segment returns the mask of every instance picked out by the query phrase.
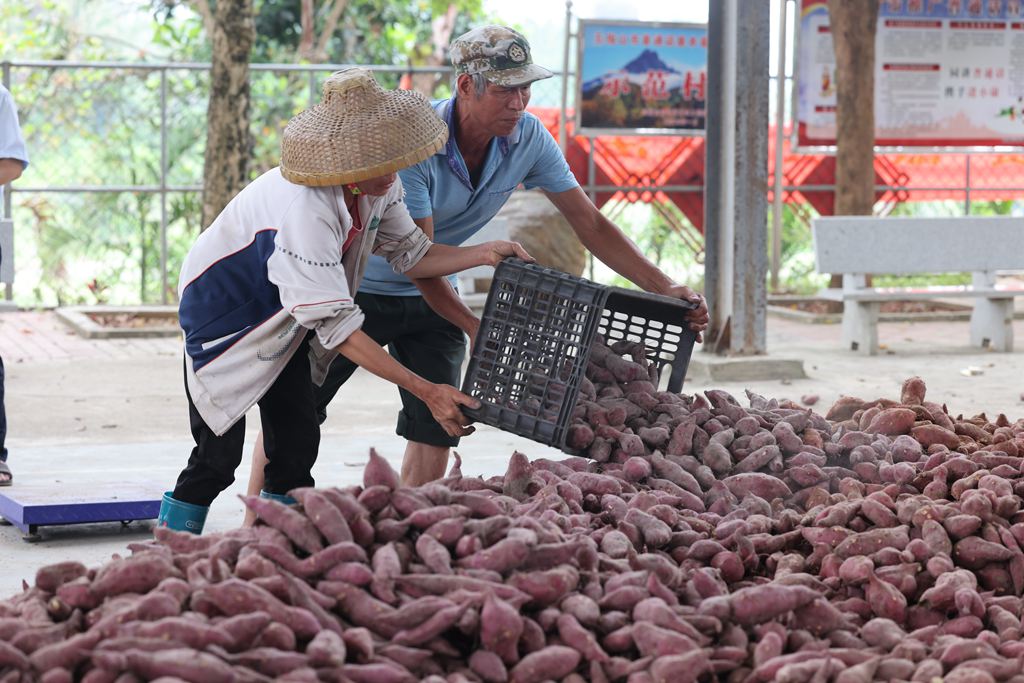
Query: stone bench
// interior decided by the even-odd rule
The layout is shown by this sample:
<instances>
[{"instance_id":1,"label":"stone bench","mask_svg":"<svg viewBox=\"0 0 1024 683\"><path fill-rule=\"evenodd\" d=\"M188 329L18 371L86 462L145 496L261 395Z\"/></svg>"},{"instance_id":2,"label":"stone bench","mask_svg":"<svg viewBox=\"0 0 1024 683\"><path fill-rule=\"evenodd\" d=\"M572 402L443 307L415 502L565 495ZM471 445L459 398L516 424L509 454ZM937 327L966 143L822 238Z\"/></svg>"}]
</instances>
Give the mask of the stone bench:
<instances>
[{"instance_id":1,"label":"stone bench","mask_svg":"<svg viewBox=\"0 0 1024 683\"><path fill-rule=\"evenodd\" d=\"M839 216L814 219L812 226L817 271L821 273L842 274L843 288L824 290L821 297L843 302L842 338L844 346L868 355L878 354L878 320L881 303L891 301L974 298L970 326L970 340L972 345L999 351L1012 351L1014 297L1024 295L1024 289L1002 286L996 283L997 271L1024 269L1024 219L1015 217L915 218L882 218L862 216ZM868 287L868 274L908 275L953 273L971 272L971 285L919 287Z\"/></svg>"}]
</instances>

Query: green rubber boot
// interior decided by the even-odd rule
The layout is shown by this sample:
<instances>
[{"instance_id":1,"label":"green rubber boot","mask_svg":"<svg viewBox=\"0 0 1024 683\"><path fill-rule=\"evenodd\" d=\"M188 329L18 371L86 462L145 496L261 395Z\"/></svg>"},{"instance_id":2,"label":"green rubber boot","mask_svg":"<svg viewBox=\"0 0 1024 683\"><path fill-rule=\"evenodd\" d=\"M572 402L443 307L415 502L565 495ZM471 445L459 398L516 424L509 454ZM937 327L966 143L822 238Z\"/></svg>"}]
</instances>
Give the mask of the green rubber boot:
<instances>
[{"instance_id":1,"label":"green rubber boot","mask_svg":"<svg viewBox=\"0 0 1024 683\"><path fill-rule=\"evenodd\" d=\"M287 505L297 505L297 500L291 496L286 494L276 494L261 490L259 498L269 499Z\"/></svg>"},{"instance_id":2,"label":"green rubber boot","mask_svg":"<svg viewBox=\"0 0 1024 683\"><path fill-rule=\"evenodd\" d=\"M171 492L165 492L162 500L158 518L158 525L177 531L186 531L198 535L202 532L209 509L208 507L191 504L174 499Z\"/></svg>"}]
</instances>

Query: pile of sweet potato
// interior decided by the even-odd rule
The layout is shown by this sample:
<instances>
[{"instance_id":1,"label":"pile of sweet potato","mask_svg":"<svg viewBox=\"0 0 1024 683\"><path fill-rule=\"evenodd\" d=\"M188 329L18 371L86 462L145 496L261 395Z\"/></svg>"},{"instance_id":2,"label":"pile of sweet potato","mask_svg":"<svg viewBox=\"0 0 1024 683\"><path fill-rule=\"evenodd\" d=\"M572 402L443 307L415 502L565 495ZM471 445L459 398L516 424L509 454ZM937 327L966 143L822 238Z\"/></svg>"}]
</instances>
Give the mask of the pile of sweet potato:
<instances>
[{"instance_id":1,"label":"pile of sweet potato","mask_svg":"<svg viewBox=\"0 0 1024 683\"><path fill-rule=\"evenodd\" d=\"M596 353L574 438L595 459L534 460L514 453L505 474L485 479L461 476L459 461L446 479L415 489L402 487L388 463L372 452L362 487L297 490L295 508L260 499L246 499L261 520L255 528L198 537L159 529L153 542L131 546L132 554L92 570L74 561L42 568L26 592L0 604L0 681L272 680L378 683L413 681L838 681L1024 681L1021 597L1024 593L1024 422L955 417L925 398L925 384L915 377L905 382L899 401L840 399L824 417L794 404L749 394L750 408L720 390L694 396L657 393L642 349L621 344Z\"/></svg>"}]
</instances>

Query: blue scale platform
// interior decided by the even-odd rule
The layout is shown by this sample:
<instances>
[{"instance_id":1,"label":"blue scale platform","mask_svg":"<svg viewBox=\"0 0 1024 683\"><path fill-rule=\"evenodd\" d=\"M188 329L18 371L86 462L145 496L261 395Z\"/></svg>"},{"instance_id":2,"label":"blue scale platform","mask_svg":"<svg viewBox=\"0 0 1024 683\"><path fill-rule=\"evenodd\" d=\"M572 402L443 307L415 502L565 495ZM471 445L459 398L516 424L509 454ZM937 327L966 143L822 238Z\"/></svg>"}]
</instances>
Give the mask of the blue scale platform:
<instances>
[{"instance_id":1,"label":"blue scale platform","mask_svg":"<svg viewBox=\"0 0 1024 683\"><path fill-rule=\"evenodd\" d=\"M164 488L158 485L119 482L106 485L89 484L87 489L68 484L30 485L15 483L12 487L0 489L0 516L29 535L36 535L39 527L116 521L126 523L130 521L156 519L158 515Z\"/></svg>"}]
</instances>

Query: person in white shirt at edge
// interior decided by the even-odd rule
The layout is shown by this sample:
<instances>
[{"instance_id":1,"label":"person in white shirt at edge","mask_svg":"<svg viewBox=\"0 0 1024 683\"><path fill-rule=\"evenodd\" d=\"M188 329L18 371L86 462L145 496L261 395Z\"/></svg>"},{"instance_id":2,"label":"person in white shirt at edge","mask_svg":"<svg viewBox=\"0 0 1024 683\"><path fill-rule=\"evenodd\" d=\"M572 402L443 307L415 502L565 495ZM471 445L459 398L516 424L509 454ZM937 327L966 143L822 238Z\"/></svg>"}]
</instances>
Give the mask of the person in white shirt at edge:
<instances>
[{"instance_id":1,"label":"person in white shirt at edge","mask_svg":"<svg viewBox=\"0 0 1024 683\"><path fill-rule=\"evenodd\" d=\"M453 40L449 53L455 74L452 98L433 102L451 132L446 146L424 161L403 170L400 175L406 188L406 203L414 220L434 241L458 246L486 225L501 208L518 185L541 189L567 220L584 246L604 263L646 291L688 300L697 306L686 315L686 324L700 336L709 321L705 298L662 272L592 203L577 182L556 142L536 117L526 111L532 82L553 76L551 71L533 63L527 38L507 27L482 25ZM447 282L436 280L425 285L391 271L382 259L372 258L357 299L367 316L366 332L410 368L436 381L457 385L465 350L464 332L473 341L479 322ZM401 472L403 485L416 486L444 476L450 449L459 439L446 434L414 396L402 391L403 408L398 417L397 433L408 440ZM322 422L326 417L326 406L356 368L343 360L333 366L327 379L317 388L318 413ZM261 440L257 438L248 492L261 490L263 457ZM250 511L245 524L255 521Z\"/></svg>"},{"instance_id":2,"label":"person in white shirt at edge","mask_svg":"<svg viewBox=\"0 0 1024 683\"><path fill-rule=\"evenodd\" d=\"M447 128L423 96L412 91L385 91L365 69L338 71L325 82L323 101L293 118L283 132L281 165L260 176L237 195L198 239L184 260L179 282L179 319L185 335L185 382L195 446L173 489L164 495L158 521L162 527L201 533L211 501L232 483L242 457L246 411L258 403L266 453L264 497L292 503L287 491L315 485L310 471L317 457L320 435L314 390L339 354L421 399L447 433L459 437L473 431L459 406L478 406L478 402L449 385L430 382L402 366L361 330L365 316L353 300L371 253L385 258L394 270L414 278L435 278L480 265L495 265L506 256L533 259L516 243L501 240L464 248L432 243L408 215L398 170L428 157L446 144Z\"/></svg>"},{"instance_id":3,"label":"person in white shirt at edge","mask_svg":"<svg viewBox=\"0 0 1024 683\"><path fill-rule=\"evenodd\" d=\"M10 92L0 83L0 201L3 197L3 186L19 178L29 164L26 146L20 129L16 105ZM4 364L0 356L0 486L10 486L13 482L13 475L7 463L8 452L5 446L7 427L4 399ZM0 252L0 263L5 256Z\"/></svg>"}]
</instances>

